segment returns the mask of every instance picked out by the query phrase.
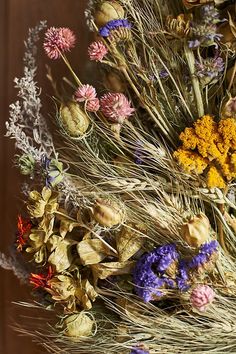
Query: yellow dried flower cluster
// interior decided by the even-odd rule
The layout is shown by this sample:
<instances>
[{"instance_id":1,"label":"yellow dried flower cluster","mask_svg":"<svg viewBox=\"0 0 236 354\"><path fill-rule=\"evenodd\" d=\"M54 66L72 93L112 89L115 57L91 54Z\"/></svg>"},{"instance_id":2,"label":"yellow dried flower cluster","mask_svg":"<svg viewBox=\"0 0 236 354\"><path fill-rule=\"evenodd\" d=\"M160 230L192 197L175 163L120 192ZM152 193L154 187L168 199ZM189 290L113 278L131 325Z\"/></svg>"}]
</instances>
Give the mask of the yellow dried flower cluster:
<instances>
[{"instance_id":1,"label":"yellow dried flower cluster","mask_svg":"<svg viewBox=\"0 0 236 354\"><path fill-rule=\"evenodd\" d=\"M220 188L224 188L229 181L236 177L236 121L232 118L223 119L216 123L211 115L206 115L194 122L194 127L187 128L181 133L179 138L182 142L182 146L174 153L174 156L186 172L193 172L199 175L206 172L207 183L208 187L212 188L216 187Z\"/></svg>"}]
</instances>

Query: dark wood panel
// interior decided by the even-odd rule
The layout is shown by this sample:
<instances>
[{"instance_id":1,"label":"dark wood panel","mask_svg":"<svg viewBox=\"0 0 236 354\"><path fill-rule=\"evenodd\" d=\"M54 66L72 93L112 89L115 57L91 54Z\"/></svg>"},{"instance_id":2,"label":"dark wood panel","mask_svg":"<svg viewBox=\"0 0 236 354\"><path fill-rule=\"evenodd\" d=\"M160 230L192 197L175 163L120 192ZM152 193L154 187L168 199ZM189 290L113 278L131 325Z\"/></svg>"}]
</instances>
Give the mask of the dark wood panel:
<instances>
[{"instance_id":1,"label":"dark wood panel","mask_svg":"<svg viewBox=\"0 0 236 354\"><path fill-rule=\"evenodd\" d=\"M8 104L16 99L16 93L13 87L12 79L22 74L22 58L24 50L23 40L27 36L28 28L36 25L41 20L47 19L49 25L58 26L67 26L71 28L76 32L78 39L78 45L71 56L72 63L75 68L83 77L84 73L84 63L86 59L87 31L84 21L83 16L86 0L0 0L0 43L1 47L0 66L0 104L1 108L0 129L0 169L1 173L0 192L1 207L0 214L0 233L1 237L0 250L7 252L14 238L16 217L20 210L22 205L20 192L20 184L21 178L18 173L13 167L14 143L3 137L5 129L5 122L8 116ZM0 354L28 354L45 353L45 351L38 348L27 338L19 337L9 326L13 323L12 318L19 319L11 301L26 301L30 298L29 289L21 286L16 278L11 274L5 271L0 270L1 283L0 288ZM45 64L49 63L52 67L52 63L47 60L42 50L38 58L39 72L37 78L39 85L45 89L43 92L44 112L46 115L50 110L50 100L44 92L50 92L50 87L45 76ZM53 68L55 75L62 76L67 74L67 70L61 62L53 62Z\"/></svg>"}]
</instances>

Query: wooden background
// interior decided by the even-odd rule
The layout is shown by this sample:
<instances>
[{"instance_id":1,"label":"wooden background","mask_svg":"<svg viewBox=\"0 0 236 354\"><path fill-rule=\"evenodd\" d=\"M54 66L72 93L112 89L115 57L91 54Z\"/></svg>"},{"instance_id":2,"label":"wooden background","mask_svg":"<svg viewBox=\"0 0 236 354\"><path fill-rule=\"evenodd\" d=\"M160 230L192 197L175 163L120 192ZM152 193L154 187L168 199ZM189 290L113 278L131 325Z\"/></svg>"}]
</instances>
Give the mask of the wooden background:
<instances>
[{"instance_id":1,"label":"wooden background","mask_svg":"<svg viewBox=\"0 0 236 354\"><path fill-rule=\"evenodd\" d=\"M0 169L1 173L0 192L1 209L0 214L0 226L1 234L0 251L7 252L14 239L16 217L21 208L20 183L21 178L13 167L14 143L5 138L5 122L8 118L8 105L16 99L16 92L13 86L13 78L22 75L22 58L24 50L23 40L27 37L28 28L34 26L41 20L47 20L49 26L67 26L73 29L77 35L78 45L70 57L75 70L81 74L83 80L84 70L83 64L86 60L86 50L88 39L88 34L83 15L87 0L0 0L0 44L1 48L0 63L0 105L1 109L0 130ZM21 286L16 278L9 272L0 270L0 354L37 354L46 352L33 344L29 338L20 337L10 327L14 319L19 320L18 315L11 301L26 301L30 298L29 289ZM48 115L50 102L44 92L50 92L50 87L45 77L45 65L47 61L53 68L54 74L68 74L62 63L57 61L49 63L42 51L38 57L39 73L37 79L39 86L43 87L44 114Z\"/></svg>"}]
</instances>

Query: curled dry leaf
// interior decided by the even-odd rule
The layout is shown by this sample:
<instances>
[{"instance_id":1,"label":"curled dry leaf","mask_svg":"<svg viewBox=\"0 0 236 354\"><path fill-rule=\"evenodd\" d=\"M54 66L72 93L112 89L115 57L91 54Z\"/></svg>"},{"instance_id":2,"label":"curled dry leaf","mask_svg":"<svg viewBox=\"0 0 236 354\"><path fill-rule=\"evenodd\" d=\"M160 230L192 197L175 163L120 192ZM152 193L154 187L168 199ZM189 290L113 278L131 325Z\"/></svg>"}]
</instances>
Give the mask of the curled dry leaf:
<instances>
[{"instance_id":1,"label":"curled dry leaf","mask_svg":"<svg viewBox=\"0 0 236 354\"><path fill-rule=\"evenodd\" d=\"M91 284L88 279L85 279L81 281L76 288L76 290L75 295L80 306L84 307L82 308L88 310L92 308L92 302L94 302L98 295L94 288Z\"/></svg>"},{"instance_id":2,"label":"curled dry leaf","mask_svg":"<svg viewBox=\"0 0 236 354\"><path fill-rule=\"evenodd\" d=\"M125 262L118 262L100 263L95 265L91 265L91 267L93 274L95 282L99 279L105 279L110 276L117 275L130 274L132 271L134 267L136 262L132 261L127 261Z\"/></svg>"},{"instance_id":3,"label":"curled dry leaf","mask_svg":"<svg viewBox=\"0 0 236 354\"><path fill-rule=\"evenodd\" d=\"M70 218L65 215L58 215L57 213L57 219L61 220L60 221L60 225L59 232L60 234L63 238L67 235L68 231L69 233L73 231L74 227L79 226L78 222L74 221ZM61 212L65 212L65 213L67 212L63 211Z\"/></svg>"},{"instance_id":4,"label":"curled dry leaf","mask_svg":"<svg viewBox=\"0 0 236 354\"><path fill-rule=\"evenodd\" d=\"M143 232L145 231L144 225L129 225L123 227L116 240L117 248L119 255L119 261L122 262L126 261L130 258L137 252L139 251L142 246L144 242L144 238L138 232Z\"/></svg>"},{"instance_id":5,"label":"curled dry leaf","mask_svg":"<svg viewBox=\"0 0 236 354\"><path fill-rule=\"evenodd\" d=\"M97 239L88 239L82 241L78 243L77 248L78 253L80 257L81 262L83 265L96 264L102 261L106 256L111 255L113 254L109 248L109 247L104 244L101 240Z\"/></svg>"},{"instance_id":6,"label":"curled dry leaf","mask_svg":"<svg viewBox=\"0 0 236 354\"><path fill-rule=\"evenodd\" d=\"M48 261L51 265L53 265L58 273L62 272L70 267L71 264L73 259L71 252L71 245L72 245L71 241L66 240L62 240L57 246L53 253L49 256Z\"/></svg>"}]
</instances>

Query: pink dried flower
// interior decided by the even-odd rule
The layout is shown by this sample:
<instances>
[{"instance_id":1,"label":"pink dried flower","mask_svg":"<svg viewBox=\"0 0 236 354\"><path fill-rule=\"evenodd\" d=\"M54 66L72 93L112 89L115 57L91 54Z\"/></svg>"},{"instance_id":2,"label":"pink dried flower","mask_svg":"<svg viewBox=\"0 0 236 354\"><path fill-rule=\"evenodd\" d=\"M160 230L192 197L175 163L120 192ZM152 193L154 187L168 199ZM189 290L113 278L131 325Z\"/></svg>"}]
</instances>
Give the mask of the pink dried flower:
<instances>
[{"instance_id":1,"label":"pink dried flower","mask_svg":"<svg viewBox=\"0 0 236 354\"><path fill-rule=\"evenodd\" d=\"M50 59L57 59L61 56L60 52L64 53L62 52L70 51L70 49L74 47L76 39L76 38L73 32L68 28L59 28L51 27L46 31L45 36L44 44L43 45L46 53Z\"/></svg>"},{"instance_id":2,"label":"pink dried flower","mask_svg":"<svg viewBox=\"0 0 236 354\"><path fill-rule=\"evenodd\" d=\"M94 98L96 99L89 100L87 101L86 106L87 111L92 112L96 112L98 111L100 107L100 103L98 98Z\"/></svg>"},{"instance_id":3,"label":"pink dried flower","mask_svg":"<svg viewBox=\"0 0 236 354\"><path fill-rule=\"evenodd\" d=\"M97 61L101 61L108 52L108 50L106 46L100 41L96 41L96 42L91 43L88 49L88 53L90 60Z\"/></svg>"},{"instance_id":4,"label":"pink dried flower","mask_svg":"<svg viewBox=\"0 0 236 354\"><path fill-rule=\"evenodd\" d=\"M80 86L75 93L75 97L76 101L81 102L87 101L90 100L94 100L96 97L96 91L94 87L88 84L86 84L81 86Z\"/></svg>"},{"instance_id":5,"label":"pink dried flower","mask_svg":"<svg viewBox=\"0 0 236 354\"><path fill-rule=\"evenodd\" d=\"M193 307L202 312L204 312L209 304L212 302L215 296L215 294L212 288L207 285L198 285L192 292L190 298L191 303Z\"/></svg>"},{"instance_id":6,"label":"pink dried flower","mask_svg":"<svg viewBox=\"0 0 236 354\"><path fill-rule=\"evenodd\" d=\"M105 117L109 120L113 122L122 123L124 122L125 118L129 117L136 110L130 106L130 103L125 95L121 93L108 93L103 96L100 101L101 109L101 110Z\"/></svg>"}]
</instances>

